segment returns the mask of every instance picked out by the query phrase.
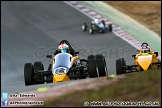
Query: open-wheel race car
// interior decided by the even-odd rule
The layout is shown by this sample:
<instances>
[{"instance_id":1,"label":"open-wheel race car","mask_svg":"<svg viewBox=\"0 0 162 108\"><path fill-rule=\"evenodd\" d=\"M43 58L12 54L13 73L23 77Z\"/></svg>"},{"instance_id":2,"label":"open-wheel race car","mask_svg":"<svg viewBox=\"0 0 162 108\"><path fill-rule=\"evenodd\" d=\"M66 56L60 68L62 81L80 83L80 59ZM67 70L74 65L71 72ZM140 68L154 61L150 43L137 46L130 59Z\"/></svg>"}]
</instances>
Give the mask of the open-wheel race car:
<instances>
[{"instance_id":1,"label":"open-wheel race car","mask_svg":"<svg viewBox=\"0 0 162 108\"><path fill-rule=\"evenodd\" d=\"M120 58L116 60L116 73L117 75L120 74L130 73L140 71L145 71L149 69L157 68L161 67L161 62L158 58L158 52L148 53L148 52L146 53L142 53L139 55L132 55L132 56L134 59L134 65L126 65L126 62L124 58ZM138 49L137 51L139 51Z\"/></svg>"},{"instance_id":2,"label":"open-wheel race car","mask_svg":"<svg viewBox=\"0 0 162 108\"><path fill-rule=\"evenodd\" d=\"M89 32L90 34L94 34L96 32L101 33L105 33L107 31L112 32L113 29L112 24L108 24L108 26L106 25L104 20L102 20L100 21L99 19L95 19L92 21L91 22L88 26L87 23L84 22L83 26L82 24L82 29L83 31L87 31L88 27L89 28Z\"/></svg>"},{"instance_id":3,"label":"open-wheel race car","mask_svg":"<svg viewBox=\"0 0 162 108\"><path fill-rule=\"evenodd\" d=\"M25 85L41 84L46 82L47 83L58 82L62 82L72 80L83 79L89 77L91 78L105 76L109 73L107 73L107 68L105 60L105 57L101 54L94 55L90 55L86 58L88 59L80 59L78 55L79 53L80 52L76 52L71 46L67 40L63 40L59 43L61 44L63 42L67 44L70 48L71 49L73 49L71 53L54 53L54 55L46 55L46 57L51 59L51 62L47 70L44 70L44 67L42 62L34 62L34 64L30 63L26 63L24 67L24 75Z\"/></svg>"}]
</instances>

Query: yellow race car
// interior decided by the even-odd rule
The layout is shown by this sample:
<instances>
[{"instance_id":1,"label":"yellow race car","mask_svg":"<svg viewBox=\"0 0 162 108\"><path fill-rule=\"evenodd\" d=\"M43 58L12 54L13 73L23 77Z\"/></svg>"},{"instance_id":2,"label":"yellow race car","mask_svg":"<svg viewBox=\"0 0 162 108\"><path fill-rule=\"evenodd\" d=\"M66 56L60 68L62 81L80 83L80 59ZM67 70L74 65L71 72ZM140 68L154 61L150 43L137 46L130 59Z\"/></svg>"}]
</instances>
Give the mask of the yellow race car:
<instances>
[{"instance_id":1,"label":"yellow race car","mask_svg":"<svg viewBox=\"0 0 162 108\"><path fill-rule=\"evenodd\" d=\"M116 60L116 73L117 75L120 74L135 72L140 71L145 71L149 69L150 68L157 68L161 66L161 62L162 61L158 60L158 52L154 52L152 53L143 53L135 55L132 55L133 58L134 56L134 65L126 65L126 60L125 62L124 58L120 58ZM138 49L137 51L139 51Z\"/></svg>"},{"instance_id":2,"label":"yellow race car","mask_svg":"<svg viewBox=\"0 0 162 108\"><path fill-rule=\"evenodd\" d=\"M34 65L31 63L26 63L24 67L24 75L25 85L41 84L46 82L47 83L62 82L66 81L73 80L81 79L90 77L91 78L105 76L107 75L107 68L105 60L105 57L101 54L94 55L90 55L86 58L88 59L80 59L78 55L80 53L78 52L74 51L71 53L57 53L57 54L53 56L51 55L47 55L46 57L51 59L51 62L47 70L44 70L44 66L43 66L42 62L35 62ZM64 42L71 47L71 46L67 40L63 40L59 43Z\"/></svg>"}]
</instances>

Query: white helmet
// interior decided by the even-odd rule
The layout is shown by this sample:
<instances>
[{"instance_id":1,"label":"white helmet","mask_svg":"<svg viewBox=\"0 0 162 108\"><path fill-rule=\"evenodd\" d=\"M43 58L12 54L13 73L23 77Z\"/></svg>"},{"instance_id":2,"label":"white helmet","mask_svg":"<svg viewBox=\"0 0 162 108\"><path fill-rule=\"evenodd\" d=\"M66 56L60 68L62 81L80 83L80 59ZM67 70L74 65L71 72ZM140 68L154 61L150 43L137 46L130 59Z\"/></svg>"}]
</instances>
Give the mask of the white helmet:
<instances>
[{"instance_id":1,"label":"white helmet","mask_svg":"<svg viewBox=\"0 0 162 108\"><path fill-rule=\"evenodd\" d=\"M58 49L61 50L62 53L68 53L69 49L69 46L66 44L62 44L60 45L59 45Z\"/></svg>"},{"instance_id":2,"label":"white helmet","mask_svg":"<svg viewBox=\"0 0 162 108\"><path fill-rule=\"evenodd\" d=\"M94 19L94 21L97 25L99 23L99 19Z\"/></svg>"}]
</instances>

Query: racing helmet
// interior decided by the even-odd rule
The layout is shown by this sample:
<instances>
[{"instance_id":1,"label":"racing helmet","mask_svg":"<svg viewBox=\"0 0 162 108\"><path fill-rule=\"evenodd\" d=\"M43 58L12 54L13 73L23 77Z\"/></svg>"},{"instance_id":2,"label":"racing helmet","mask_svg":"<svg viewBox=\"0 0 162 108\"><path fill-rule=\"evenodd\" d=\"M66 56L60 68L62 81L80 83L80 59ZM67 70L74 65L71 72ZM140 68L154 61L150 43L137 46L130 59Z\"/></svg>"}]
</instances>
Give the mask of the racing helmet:
<instances>
[{"instance_id":1,"label":"racing helmet","mask_svg":"<svg viewBox=\"0 0 162 108\"><path fill-rule=\"evenodd\" d=\"M145 53L149 53L150 51L148 44L143 44L142 47L142 51L140 52Z\"/></svg>"},{"instance_id":2,"label":"racing helmet","mask_svg":"<svg viewBox=\"0 0 162 108\"><path fill-rule=\"evenodd\" d=\"M94 19L94 22L97 24L100 22L99 19Z\"/></svg>"},{"instance_id":3,"label":"racing helmet","mask_svg":"<svg viewBox=\"0 0 162 108\"><path fill-rule=\"evenodd\" d=\"M62 53L68 53L69 51L69 46L67 44L63 43L61 45L60 44L58 48L61 52Z\"/></svg>"}]
</instances>

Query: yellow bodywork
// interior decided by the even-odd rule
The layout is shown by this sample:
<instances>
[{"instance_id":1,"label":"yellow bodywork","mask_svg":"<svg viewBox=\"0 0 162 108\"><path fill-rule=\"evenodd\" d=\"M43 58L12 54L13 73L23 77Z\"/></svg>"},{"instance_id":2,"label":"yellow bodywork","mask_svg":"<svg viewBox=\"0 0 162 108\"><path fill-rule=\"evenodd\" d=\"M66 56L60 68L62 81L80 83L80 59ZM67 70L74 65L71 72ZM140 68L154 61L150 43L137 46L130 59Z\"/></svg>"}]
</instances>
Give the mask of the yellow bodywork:
<instances>
[{"instance_id":1,"label":"yellow bodywork","mask_svg":"<svg viewBox=\"0 0 162 108\"><path fill-rule=\"evenodd\" d=\"M139 65L135 68L140 71L141 69L141 68L145 71L150 67L151 68L155 68L159 67L156 65L152 65L152 63L157 62L158 62L158 59L156 55L157 54L153 54L143 53L139 55L138 53L136 56L134 62L135 65Z\"/></svg>"},{"instance_id":2,"label":"yellow bodywork","mask_svg":"<svg viewBox=\"0 0 162 108\"><path fill-rule=\"evenodd\" d=\"M58 82L69 81L70 79L64 72L60 72L53 75L53 82ZM79 56L75 56L73 58L72 56L71 68L75 63L76 65L76 60L80 59L79 58ZM54 65L53 66L55 58L56 57L53 57L52 62L52 69Z\"/></svg>"},{"instance_id":3,"label":"yellow bodywork","mask_svg":"<svg viewBox=\"0 0 162 108\"><path fill-rule=\"evenodd\" d=\"M60 72L58 73L53 75L53 82L58 82L69 81L70 79L64 72Z\"/></svg>"},{"instance_id":4,"label":"yellow bodywork","mask_svg":"<svg viewBox=\"0 0 162 108\"><path fill-rule=\"evenodd\" d=\"M72 58L71 66L72 68L73 64L75 64L77 62L75 61L79 59L79 56L76 56Z\"/></svg>"}]
</instances>

